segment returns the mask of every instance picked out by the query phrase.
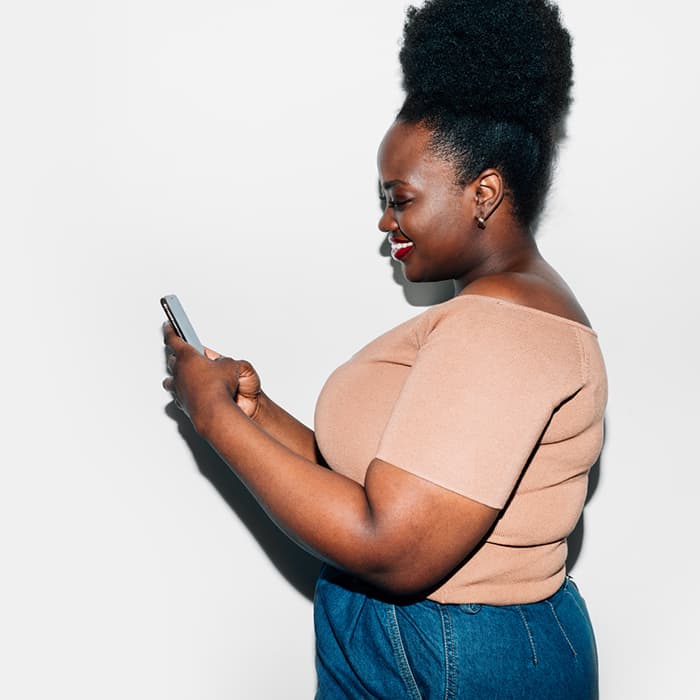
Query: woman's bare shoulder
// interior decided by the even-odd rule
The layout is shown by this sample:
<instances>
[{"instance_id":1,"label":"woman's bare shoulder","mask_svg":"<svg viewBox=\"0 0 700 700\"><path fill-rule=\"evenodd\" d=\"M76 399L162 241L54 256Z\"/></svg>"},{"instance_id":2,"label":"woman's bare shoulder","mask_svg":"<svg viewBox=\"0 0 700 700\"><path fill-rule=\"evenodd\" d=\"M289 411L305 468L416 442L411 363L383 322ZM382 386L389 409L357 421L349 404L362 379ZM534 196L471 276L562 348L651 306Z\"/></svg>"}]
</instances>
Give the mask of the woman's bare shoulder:
<instances>
[{"instance_id":1,"label":"woman's bare shoulder","mask_svg":"<svg viewBox=\"0 0 700 700\"><path fill-rule=\"evenodd\" d=\"M571 320L590 327L589 320L572 292L563 280L555 273L547 276L532 272L507 272L482 277L469 284L461 293L492 297L533 308Z\"/></svg>"}]
</instances>

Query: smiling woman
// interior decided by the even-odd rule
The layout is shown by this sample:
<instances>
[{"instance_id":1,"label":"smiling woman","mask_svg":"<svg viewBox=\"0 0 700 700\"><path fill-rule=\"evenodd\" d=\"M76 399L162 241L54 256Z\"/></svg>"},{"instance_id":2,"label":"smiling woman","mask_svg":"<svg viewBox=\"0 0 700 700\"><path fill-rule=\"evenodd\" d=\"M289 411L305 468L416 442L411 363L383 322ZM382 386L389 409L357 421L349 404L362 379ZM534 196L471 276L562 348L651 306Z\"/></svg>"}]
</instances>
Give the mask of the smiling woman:
<instances>
[{"instance_id":1,"label":"smiling woman","mask_svg":"<svg viewBox=\"0 0 700 700\"><path fill-rule=\"evenodd\" d=\"M571 78L570 40L555 7L545 0L496 1L430 0L421 9L409 8L401 53L407 99L378 149L379 184L384 208L379 224L410 282L454 280L455 297L394 328L367 345L331 375L318 398L314 432L297 421L264 393L253 365L212 353L202 356L166 329L171 375L165 382L196 427L234 470L282 530L327 564L315 590L318 698L477 697L579 699L597 697L597 662L594 636L583 599L565 572L567 540L582 512L589 470L600 452L606 393L605 369L595 334L570 289L539 253L532 229L545 196L559 125L569 101Z\"/></svg>"},{"instance_id":2,"label":"smiling woman","mask_svg":"<svg viewBox=\"0 0 700 700\"><path fill-rule=\"evenodd\" d=\"M478 268L478 260L490 255L494 237L480 234L486 224L483 214L487 208L495 210L502 202L504 192L503 181L498 171L491 169L480 174L478 179L464 187L455 182L455 168L452 162L436 155L432 149L434 132L422 125L397 121L389 130L380 146L378 167L385 210L378 227L388 233L393 258L403 263L406 277L414 283L449 279L458 280L460 289L464 287L469 279L488 274L487 270ZM509 209L509 203L504 203L503 210ZM521 234L517 243L525 239ZM499 252L503 244L499 241Z\"/></svg>"}]
</instances>

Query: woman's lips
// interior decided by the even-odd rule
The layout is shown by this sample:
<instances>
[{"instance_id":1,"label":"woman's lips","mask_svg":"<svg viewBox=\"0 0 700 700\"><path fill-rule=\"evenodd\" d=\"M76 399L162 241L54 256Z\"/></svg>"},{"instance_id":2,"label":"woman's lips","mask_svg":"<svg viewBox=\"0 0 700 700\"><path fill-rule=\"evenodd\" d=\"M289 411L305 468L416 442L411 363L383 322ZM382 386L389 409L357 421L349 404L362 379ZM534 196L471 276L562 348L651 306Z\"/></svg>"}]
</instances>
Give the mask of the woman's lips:
<instances>
[{"instance_id":1,"label":"woman's lips","mask_svg":"<svg viewBox=\"0 0 700 700\"><path fill-rule=\"evenodd\" d=\"M391 248L391 255L394 260L401 261L405 259L411 252L414 246L413 242L406 240L398 240L391 237L390 236L389 241Z\"/></svg>"}]
</instances>

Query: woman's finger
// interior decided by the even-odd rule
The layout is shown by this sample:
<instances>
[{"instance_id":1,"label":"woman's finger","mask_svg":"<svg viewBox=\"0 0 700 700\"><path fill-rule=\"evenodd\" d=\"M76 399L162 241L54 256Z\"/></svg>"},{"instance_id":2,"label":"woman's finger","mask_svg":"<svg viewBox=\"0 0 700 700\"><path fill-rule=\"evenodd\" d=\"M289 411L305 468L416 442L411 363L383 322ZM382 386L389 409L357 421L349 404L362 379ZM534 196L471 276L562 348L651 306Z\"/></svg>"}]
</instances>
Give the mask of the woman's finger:
<instances>
[{"instance_id":1,"label":"woman's finger","mask_svg":"<svg viewBox=\"0 0 700 700\"><path fill-rule=\"evenodd\" d=\"M178 409L184 412L186 412L176 393L174 385L174 380L169 377L163 380L162 384L163 388L171 394L173 401Z\"/></svg>"},{"instance_id":2,"label":"woman's finger","mask_svg":"<svg viewBox=\"0 0 700 700\"><path fill-rule=\"evenodd\" d=\"M187 345L177 334L171 323L167 322L162 325L165 345L172 348L176 351Z\"/></svg>"}]
</instances>

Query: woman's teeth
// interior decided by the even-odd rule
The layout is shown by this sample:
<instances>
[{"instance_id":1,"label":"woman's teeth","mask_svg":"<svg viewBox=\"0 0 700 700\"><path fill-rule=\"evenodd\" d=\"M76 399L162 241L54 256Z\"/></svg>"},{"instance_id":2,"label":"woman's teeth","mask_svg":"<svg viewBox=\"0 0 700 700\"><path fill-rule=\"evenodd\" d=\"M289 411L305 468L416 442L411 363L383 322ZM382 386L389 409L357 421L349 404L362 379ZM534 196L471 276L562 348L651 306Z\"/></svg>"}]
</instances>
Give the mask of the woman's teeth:
<instances>
[{"instance_id":1,"label":"woman's teeth","mask_svg":"<svg viewBox=\"0 0 700 700\"><path fill-rule=\"evenodd\" d=\"M414 245L412 242L408 241L406 242L391 242L391 254L393 258L399 260L405 257L410 251Z\"/></svg>"}]
</instances>

